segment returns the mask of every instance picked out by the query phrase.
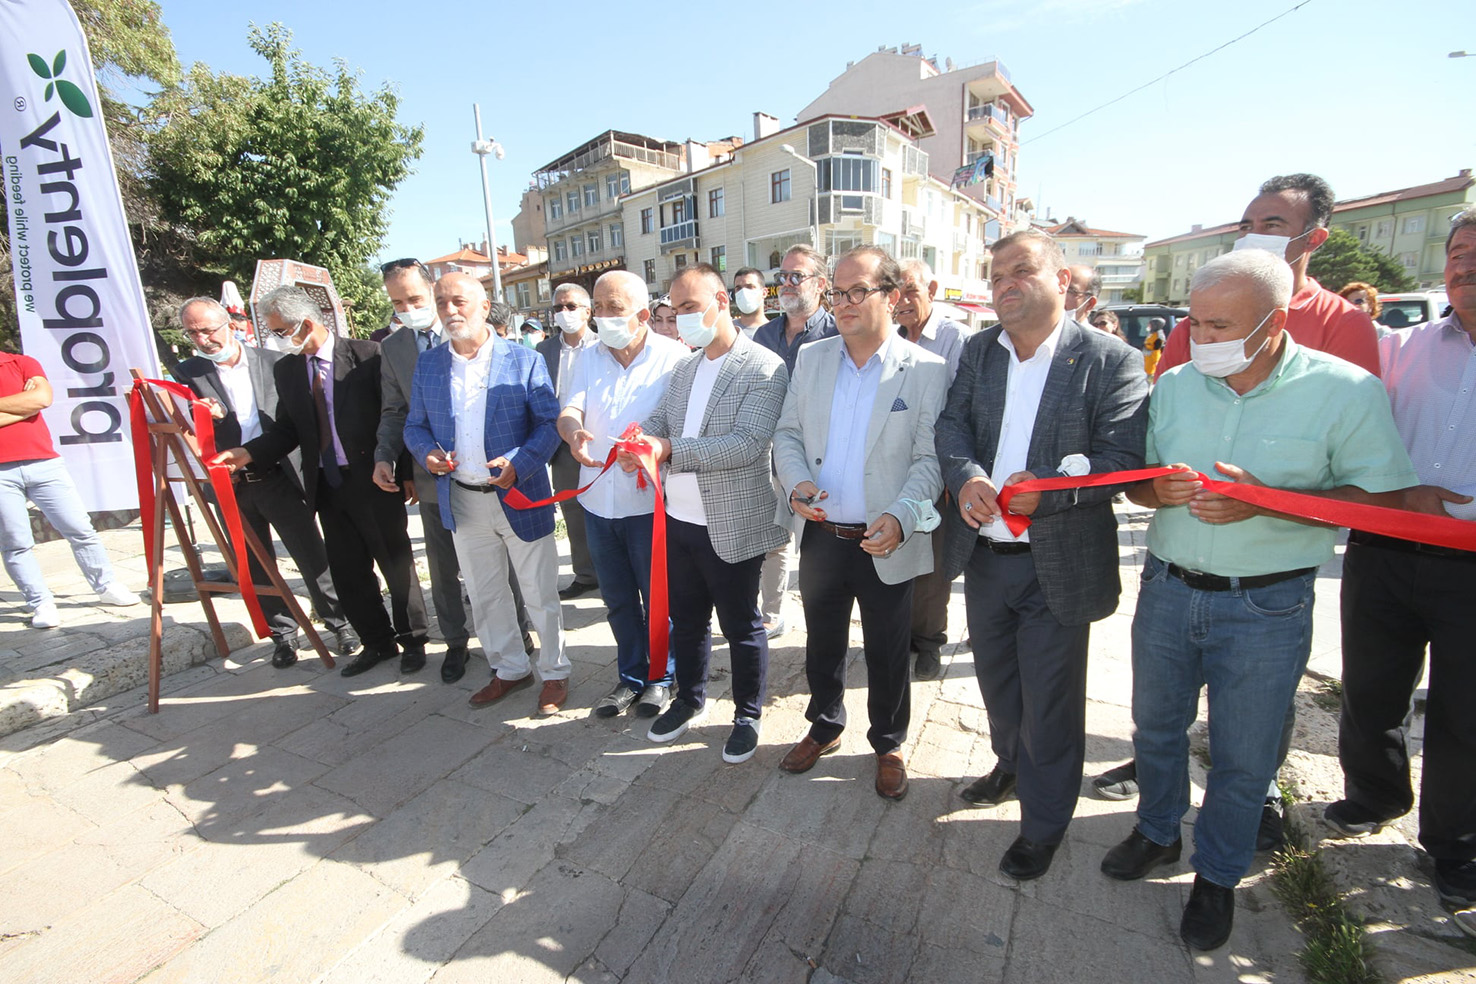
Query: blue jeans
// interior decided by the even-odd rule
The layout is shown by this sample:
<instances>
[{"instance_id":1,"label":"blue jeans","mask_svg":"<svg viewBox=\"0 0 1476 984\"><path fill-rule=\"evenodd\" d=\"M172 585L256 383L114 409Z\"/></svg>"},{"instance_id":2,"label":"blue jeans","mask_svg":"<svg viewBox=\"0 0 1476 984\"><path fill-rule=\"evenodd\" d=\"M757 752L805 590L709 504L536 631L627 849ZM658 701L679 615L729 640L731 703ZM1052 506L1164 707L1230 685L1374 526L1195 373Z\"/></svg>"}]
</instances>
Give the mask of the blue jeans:
<instances>
[{"instance_id":1,"label":"blue jeans","mask_svg":"<svg viewBox=\"0 0 1476 984\"><path fill-rule=\"evenodd\" d=\"M665 677L658 681L649 681L649 644L648 613L654 515L648 514L625 518L609 519L585 512L586 539L617 647L617 667L621 683L638 692L652 682L670 686L673 678L674 662L668 659Z\"/></svg>"},{"instance_id":2,"label":"blue jeans","mask_svg":"<svg viewBox=\"0 0 1476 984\"><path fill-rule=\"evenodd\" d=\"M32 501L47 519L70 543L77 563L92 588L100 593L113 581L113 573L109 560L62 459L58 458L0 463L0 550L6 570L32 608L52 600L33 552L34 543L26 501Z\"/></svg>"},{"instance_id":3,"label":"blue jeans","mask_svg":"<svg viewBox=\"0 0 1476 984\"><path fill-rule=\"evenodd\" d=\"M1259 820L1268 784L1275 773L1283 722L1310 653L1315 572L1263 587L1217 591L1196 590L1169 575L1166 563L1150 554L1145 563L1132 633L1134 743L1140 792L1137 827L1146 838L1164 846L1180 838L1180 821L1189 808L1188 731L1197 715L1199 689L1207 684L1209 707L1209 747L1213 761L1194 831L1195 852L1190 863L1207 881L1233 889L1252 864Z\"/></svg>"}]
</instances>

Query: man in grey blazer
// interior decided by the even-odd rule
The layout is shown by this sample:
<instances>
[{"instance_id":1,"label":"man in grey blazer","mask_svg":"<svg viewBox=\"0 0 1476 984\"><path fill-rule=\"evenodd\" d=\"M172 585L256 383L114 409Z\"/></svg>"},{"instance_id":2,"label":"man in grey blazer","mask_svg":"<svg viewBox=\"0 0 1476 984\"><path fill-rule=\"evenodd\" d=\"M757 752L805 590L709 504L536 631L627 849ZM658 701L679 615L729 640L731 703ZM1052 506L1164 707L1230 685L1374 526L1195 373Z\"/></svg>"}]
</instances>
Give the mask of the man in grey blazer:
<instances>
[{"instance_id":1,"label":"man in grey blazer","mask_svg":"<svg viewBox=\"0 0 1476 984\"><path fill-rule=\"evenodd\" d=\"M210 297L196 297L183 302L178 317L197 354L178 363L174 375L212 409L217 447L232 448L260 435L277 413L277 392L272 369L283 353L242 344L233 336L227 309ZM301 574L317 614L335 636L339 653L352 656L360 644L342 609L329 572L326 550L311 507L306 503L293 469L276 465L245 468L235 475L235 493L240 513L270 554L274 554L272 531L274 527ZM275 641L272 665L281 668L297 662L298 625L282 599L263 594L259 599ZM266 576L253 555L249 564L255 583L266 584Z\"/></svg>"},{"instance_id":2,"label":"man in grey blazer","mask_svg":"<svg viewBox=\"0 0 1476 984\"><path fill-rule=\"evenodd\" d=\"M767 639L758 605L759 583L765 553L786 542L788 533L774 522L776 503L771 480L770 448L789 382L782 358L746 338L733 323L725 283L715 268L704 263L684 270L669 286L681 341L700 350L676 365L662 401L641 425L657 449L657 459L669 465L664 487L667 518L667 558L676 698L651 726L648 735L655 742L672 742L704 714L711 645L709 625L714 609L730 648L735 721L722 755L729 764L749 760L757 749L768 659ZM626 454L621 464L633 466L635 461Z\"/></svg>"},{"instance_id":3,"label":"man in grey blazer","mask_svg":"<svg viewBox=\"0 0 1476 984\"><path fill-rule=\"evenodd\" d=\"M1084 756L1086 666L1089 624L1115 612L1120 592L1116 522L1111 503L1117 486L1016 496L1009 511L1032 519L1029 529L1016 537L1005 524L996 498L999 488L1027 479L1141 468L1144 454L1147 386L1139 353L1112 336L1077 323L1065 314L1070 275L1059 246L1046 234L1028 229L1003 238L993 246L992 293L1001 324L970 339L937 427L937 450L945 482L958 507L949 511L944 555L946 575L964 571L967 618L997 765L960 794L970 804L994 806L1018 789L1022 816L1020 833L999 864L1004 874L1023 880L1044 875L1074 813Z\"/></svg>"},{"instance_id":4,"label":"man in grey blazer","mask_svg":"<svg viewBox=\"0 0 1476 984\"><path fill-rule=\"evenodd\" d=\"M840 257L829 294L839 335L802 347L775 437L774 459L786 504L777 514L780 522L794 522L801 540L800 591L807 624L806 672L812 696L806 714L811 730L783 759L779 768L795 774L810 770L821 755L837 750L845 722L845 663L853 604L859 604L868 674L869 741L877 755L876 793L898 801L908 789L905 766L898 750L906 737L910 713L908 650L913 579L932 569L932 547L925 531L941 486L932 430L947 388L947 363L896 335L892 314L900 298L901 272L894 258L875 246L861 246Z\"/></svg>"}]
</instances>

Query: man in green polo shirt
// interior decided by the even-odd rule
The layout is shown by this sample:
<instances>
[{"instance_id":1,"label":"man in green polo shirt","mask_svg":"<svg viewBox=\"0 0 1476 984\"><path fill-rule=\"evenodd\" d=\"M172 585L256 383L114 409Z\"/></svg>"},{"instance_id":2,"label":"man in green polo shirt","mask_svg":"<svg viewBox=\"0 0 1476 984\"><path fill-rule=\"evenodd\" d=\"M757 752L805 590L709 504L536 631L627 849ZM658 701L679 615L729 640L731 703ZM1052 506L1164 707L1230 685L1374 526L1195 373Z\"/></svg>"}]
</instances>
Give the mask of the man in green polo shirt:
<instances>
[{"instance_id":1,"label":"man in green polo shirt","mask_svg":"<svg viewBox=\"0 0 1476 984\"><path fill-rule=\"evenodd\" d=\"M1401 490L1418 484L1379 380L1347 362L1298 344L1284 330L1294 277L1283 258L1250 248L1219 257L1202 266L1192 279L1189 320L1192 362L1165 373L1152 396L1145 460L1171 463L1179 471L1130 490L1132 501L1157 509L1147 536L1148 549L1133 628L1135 750L1140 797L1135 830L1101 862L1105 875L1132 880L1181 855L1180 822L1189 805L1188 730L1196 718L1199 688L1207 684L1213 764L1195 827L1194 886L1181 922L1181 937L1195 950L1214 950L1230 937L1234 907L1233 890L1252 862L1265 789L1274 774L1283 719L1309 656L1316 568L1333 556L1336 529L1295 521L1205 489L1196 474L1299 491L1339 500L1399 507Z\"/></svg>"}]
</instances>

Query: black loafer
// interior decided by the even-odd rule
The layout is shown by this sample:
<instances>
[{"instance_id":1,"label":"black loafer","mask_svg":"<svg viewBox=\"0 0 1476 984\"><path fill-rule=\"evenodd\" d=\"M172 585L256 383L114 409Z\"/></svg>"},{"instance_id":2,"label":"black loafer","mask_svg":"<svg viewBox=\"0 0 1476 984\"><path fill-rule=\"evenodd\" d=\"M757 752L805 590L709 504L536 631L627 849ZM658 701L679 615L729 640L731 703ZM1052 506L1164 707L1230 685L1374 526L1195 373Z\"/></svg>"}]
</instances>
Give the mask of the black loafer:
<instances>
[{"instance_id":1,"label":"black loafer","mask_svg":"<svg viewBox=\"0 0 1476 984\"><path fill-rule=\"evenodd\" d=\"M1038 878L1048 871L1059 844L1040 844L1027 839L1022 836L1016 839L1002 857L999 868L1002 873L1016 880L1025 881Z\"/></svg>"},{"instance_id":2,"label":"black loafer","mask_svg":"<svg viewBox=\"0 0 1476 984\"><path fill-rule=\"evenodd\" d=\"M921 681L935 680L940 674L941 670L940 652L936 651L918 650L916 657L914 671L914 679Z\"/></svg>"},{"instance_id":3,"label":"black loafer","mask_svg":"<svg viewBox=\"0 0 1476 984\"><path fill-rule=\"evenodd\" d=\"M560 598L564 600L570 600L581 596L598 588L598 584L574 581L558 592Z\"/></svg>"},{"instance_id":4,"label":"black loafer","mask_svg":"<svg viewBox=\"0 0 1476 984\"><path fill-rule=\"evenodd\" d=\"M1015 790L1017 778L1016 774L1004 771L998 763L988 775L974 782L960 793L961 798L972 805L981 806L992 806L997 805L1012 796Z\"/></svg>"},{"instance_id":5,"label":"black loafer","mask_svg":"<svg viewBox=\"0 0 1476 984\"><path fill-rule=\"evenodd\" d=\"M426 653L423 647L405 648L401 654L400 671L407 674L417 672L426 666Z\"/></svg>"},{"instance_id":6,"label":"black loafer","mask_svg":"<svg viewBox=\"0 0 1476 984\"><path fill-rule=\"evenodd\" d=\"M363 673L371 669L379 663L396 655L393 650L384 652L367 649L360 650L358 655L340 671L343 677L352 677Z\"/></svg>"},{"instance_id":7,"label":"black loafer","mask_svg":"<svg viewBox=\"0 0 1476 984\"><path fill-rule=\"evenodd\" d=\"M455 683L463 677L468 656L468 648L466 644L448 647L440 671L440 675L443 682L449 684Z\"/></svg>"},{"instance_id":8,"label":"black loafer","mask_svg":"<svg viewBox=\"0 0 1476 984\"><path fill-rule=\"evenodd\" d=\"M1181 855L1182 839L1176 839L1171 845L1160 845L1152 841L1135 828L1128 837L1108 852L1101 863L1101 871L1110 878L1127 881L1141 879L1156 866L1178 861Z\"/></svg>"},{"instance_id":9,"label":"black loafer","mask_svg":"<svg viewBox=\"0 0 1476 984\"><path fill-rule=\"evenodd\" d=\"M298 660L298 655L296 649L296 639L281 638L276 640L271 661L271 665L277 668L284 668L294 665Z\"/></svg>"},{"instance_id":10,"label":"black loafer","mask_svg":"<svg viewBox=\"0 0 1476 984\"><path fill-rule=\"evenodd\" d=\"M1182 939L1190 948L1200 951L1211 951L1223 946L1231 934L1234 909L1234 890L1212 883L1197 874L1188 902L1182 914L1180 933Z\"/></svg>"}]
</instances>

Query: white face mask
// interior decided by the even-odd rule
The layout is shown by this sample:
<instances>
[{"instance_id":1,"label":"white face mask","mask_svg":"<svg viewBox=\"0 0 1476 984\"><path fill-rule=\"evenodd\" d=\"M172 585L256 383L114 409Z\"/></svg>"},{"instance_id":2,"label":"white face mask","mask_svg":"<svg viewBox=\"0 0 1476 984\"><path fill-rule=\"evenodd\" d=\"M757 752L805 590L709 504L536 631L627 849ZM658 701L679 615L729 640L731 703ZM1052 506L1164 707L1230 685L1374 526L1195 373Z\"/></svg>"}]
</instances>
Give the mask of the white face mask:
<instances>
[{"instance_id":1,"label":"white face mask","mask_svg":"<svg viewBox=\"0 0 1476 984\"><path fill-rule=\"evenodd\" d=\"M216 364L223 364L231 361L236 354L235 343L234 339L229 339L216 353L209 353L196 348L196 354Z\"/></svg>"},{"instance_id":2,"label":"white face mask","mask_svg":"<svg viewBox=\"0 0 1476 984\"><path fill-rule=\"evenodd\" d=\"M752 287L744 287L736 290L734 296L734 302L739 311L745 315L750 315L756 312L761 308L763 301L763 289Z\"/></svg>"},{"instance_id":3,"label":"white face mask","mask_svg":"<svg viewBox=\"0 0 1476 984\"><path fill-rule=\"evenodd\" d=\"M625 317L595 317L594 319L599 335L600 341L608 347L615 350L621 350L626 348L634 342L638 331L630 326L631 316Z\"/></svg>"},{"instance_id":4,"label":"white face mask","mask_svg":"<svg viewBox=\"0 0 1476 984\"><path fill-rule=\"evenodd\" d=\"M405 311L397 313L396 317L403 326L416 331L428 329L436 322L435 310L431 308L412 308Z\"/></svg>"},{"instance_id":5,"label":"white face mask","mask_svg":"<svg viewBox=\"0 0 1476 984\"><path fill-rule=\"evenodd\" d=\"M716 322L710 326L704 323L707 312L713 308L716 303L715 299L700 312L683 314L677 314L675 318L678 333L683 341L693 348L702 349L712 342L716 335Z\"/></svg>"},{"instance_id":6,"label":"white face mask","mask_svg":"<svg viewBox=\"0 0 1476 984\"><path fill-rule=\"evenodd\" d=\"M297 335L305 326L305 322L299 321L291 332L286 336L276 336L277 347L281 351L289 355L301 354L305 347L306 339L296 340Z\"/></svg>"},{"instance_id":7,"label":"white face mask","mask_svg":"<svg viewBox=\"0 0 1476 984\"><path fill-rule=\"evenodd\" d=\"M577 334L584 326L584 321L578 310L572 311L560 309L554 312L555 323L561 331L567 334Z\"/></svg>"},{"instance_id":8,"label":"white face mask","mask_svg":"<svg viewBox=\"0 0 1476 984\"><path fill-rule=\"evenodd\" d=\"M1255 352L1247 356L1245 352L1245 344L1268 320L1272 312L1268 312L1254 330L1244 338L1214 343L1197 343L1190 337L1191 358L1195 367L1204 375L1219 378L1223 378L1238 374L1248 368L1269 342L1269 333Z\"/></svg>"},{"instance_id":9,"label":"white face mask","mask_svg":"<svg viewBox=\"0 0 1476 984\"><path fill-rule=\"evenodd\" d=\"M1310 235L1313 230L1309 229L1301 235L1294 237L1249 233L1235 241L1231 252L1245 249L1259 249L1267 251L1280 258L1286 259L1286 251L1292 242Z\"/></svg>"}]
</instances>

